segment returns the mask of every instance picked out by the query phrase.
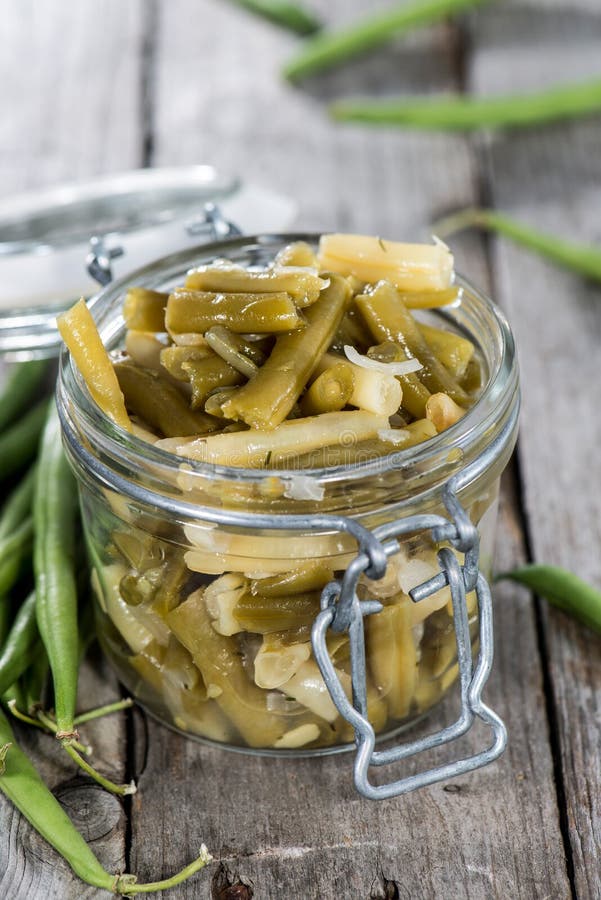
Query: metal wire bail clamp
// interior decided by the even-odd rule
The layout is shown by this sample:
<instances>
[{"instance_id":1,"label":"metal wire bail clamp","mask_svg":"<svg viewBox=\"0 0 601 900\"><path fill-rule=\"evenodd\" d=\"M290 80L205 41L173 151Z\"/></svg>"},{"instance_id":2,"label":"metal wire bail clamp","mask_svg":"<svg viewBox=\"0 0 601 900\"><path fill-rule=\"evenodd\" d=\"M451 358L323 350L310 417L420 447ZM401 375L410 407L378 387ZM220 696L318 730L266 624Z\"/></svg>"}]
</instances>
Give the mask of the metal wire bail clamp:
<instances>
[{"instance_id":1,"label":"metal wire bail clamp","mask_svg":"<svg viewBox=\"0 0 601 900\"><path fill-rule=\"evenodd\" d=\"M481 693L491 671L493 653L492 607L490 589L478 567L479 547L478 531L456 497L460 479L454 478L444 488L443 499L451 520L435 515L415 515L375 528L361 544L360 551L348 567L341 581L328 584L322 594L322 609L312 628L313 652L325 683L340 714L353 726L357 748L354 767L354 781L358 792L369 799L387 799L448 778L452 778L485 765L497 758L505 748L507 740L506 728L500 718L482 702ZM357 595L357 583L362 572L371 578L383 577L388 557L399 551L398 536L430 530L434 543L447 542L465 555L463 566L450 548L442 548L437 555L442 572L410 591L411 600L417 604L447 585L451 590L461 697L461 713L454 723L428 736L381 751L375 751L375 732L367 717L365 642L363 620L365 616L378 613L383 607L379 600L360 601ZM493 733L492 743L486 749L467 757L383 785L373 785L369 779L369 768L399 761L455 740L468 732L477 718L489 725ZM327 650L326 634L329 629L349 632L351 666L352 702L348 699L338 678ZM479 616L479 653L473 665L466 596L471 590L476 592Z\"/></svg>"}]
</instances>

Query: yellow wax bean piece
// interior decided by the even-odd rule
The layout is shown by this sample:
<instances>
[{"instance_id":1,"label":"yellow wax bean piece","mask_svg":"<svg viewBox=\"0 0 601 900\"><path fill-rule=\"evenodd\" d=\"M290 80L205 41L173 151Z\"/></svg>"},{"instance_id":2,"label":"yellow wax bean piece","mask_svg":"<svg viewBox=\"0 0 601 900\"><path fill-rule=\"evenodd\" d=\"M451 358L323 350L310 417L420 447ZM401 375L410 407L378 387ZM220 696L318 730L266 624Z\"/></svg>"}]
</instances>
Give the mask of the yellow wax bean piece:
<instances>
[{"instance_id":1,"label":"yellow wax bean piece","mask_svg":"<svg viewBox=\"0 0 601 900\"><path fill-rule=\"evenodd\" d=\"M329 234L321 236L318 257L321 270L336 272L343 275L351 275L367 283L374 283L384 278L401 291L436 291L449 288L453 272L453 256L447 247L440 243L432 245L403 243L384 240L378 237L346 234Z\"/></svg>"},{"instance_id":2,"label":"yellow wax bean piece","mask_svg":"<svg viewBox=\"0 0 601 900\"><path fill-rule=\"evenodd\" d=\"M456 404L453 399L443 392L431 395L426 405L426 416L434 425L438 433L443 431L458 421L465 415L465 409Z\"/></svg>"},{"instance_id":3,"label":"yellow wax bean piece","mask_svg":"<svg viewBox=\"0 0 601 900\"><path fill-rule=\"evenodd\" d=\"M132 287L127 292L123 306L123 316L128 329L149 332L165 332L165 310L168 298L168 294L138 287Z\"/></svg>"},{"instance_id":4,"label":"yellow wax bean piece","mask_svg":"<svg viewBox=\"0 0 601 900\"><path fill-rule=\"evenodd\" d=\"M349 446L360 441L376 437L379 429L388 428L388 416L379 416L363 411L343 411L286 421L270 431L257 430L211 436L183 444L177 450L177 454L201 461L233 466L254 467L277 461L281 454L303 453L329 445ZM232 401L228 401L223 408L227 411Z\"/></svg>"},{"instance_id":5,"label":"yellow wax bean piece","mask_svg":"<svg viewBox=\"0 0 601 900\"><path fill-rule=\"evenodd\" d=\"M329 287L324 290L319 299L305 310L306 325L303 329L278 337L269 358L256 374L223 406L226 417L233 419L241 419L254 428L273 428L283 422L293 408L321 357L330 344L338 328L350 296L350 289L346 280L332 275Z\"/></svg>"},{"instance_id":6,"label":"yellow wax bean piece","mask_svg":"<svg viewBox=\"0 0 601 900\"><path fill-rule=\"evenodd\" d=\"M381 696L386 697L389 712L394 718L401 719L408 715L416 685L417 671L416 651L411 628L411 613L407 604L393 604L366 618L367 654L369 667L376 686Z\"/></svg>"},{"instance_id":7,"label":"yellow wax bean piece","mask_svg":"<svg viewBox=\"0 0 601 900\"><path fill-rule=\"evenodd\" d=\"M317 268L317 261L315 253L309 244L302 241L298 241L285 246L276 256L275 261L275 265L286 266L298 266L312 268Z\"/></svg>"},{"instance_id":8,"label":"yellow wax bean piece","mask_svg":"<svg viewBox=\"0 0 601 900\"><path fill-rule=\"evenodd\" d=\"M194 332L204 334L211 326L222 325L237 333L268 333L285 332L302 327L304 323L289 295L285 292L265 293L222 293L198 292L178 289L169 296L166 311L166 328L171 335Z\"/></svg>"},{"instance_id":9,"label":"yellow wax bean piece","mask_svg":"<svg viewBox=\"0 0 601 900\"><path fill-rule=\"evenodd\" d=\"M94 400L106 415L117 424L128 431L133 429L126 410L124 398L114 368L103 344L92 316L83 297L69 310L57 318L57 325L60 333L83 377Z\"/></svg>"},{"instance_id":10,"label":"yellow wax bean piece","mask_svg":"<svg viewBox=\"0 0 601 900\"><path fill-rule=\"evenodd\" d=\"M397 376L402 388L402 407L411 415L417 419L425 418L426 404L430 396L430 392L420 380L414 371L403 376ZM372 347L368 350L368 357L384 362L398 362L410 359L410 355L402 345L393 341L387 341Z\"/></svg>"}]
</instances>

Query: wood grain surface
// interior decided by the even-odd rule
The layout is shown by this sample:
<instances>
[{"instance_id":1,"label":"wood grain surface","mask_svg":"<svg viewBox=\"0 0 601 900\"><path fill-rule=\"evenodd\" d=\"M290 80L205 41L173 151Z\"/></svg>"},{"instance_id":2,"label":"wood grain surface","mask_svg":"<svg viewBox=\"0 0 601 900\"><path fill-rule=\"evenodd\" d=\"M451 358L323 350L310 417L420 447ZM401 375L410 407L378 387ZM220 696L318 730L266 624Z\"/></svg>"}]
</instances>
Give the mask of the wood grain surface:
<instances>
[{"instance_id":1,"label":"wood grain surface","mask_svg":"<svg viewBox=\"0 0 601 900\"><path fill-rule=\"evenodd\" d=\"M595 120L508 135L467 137L332 125L325 104L337 96L469 90L477 94L516 91L593 74L600 58L601 11L596 0L505 0L451 25L427 29L295 88L280 80L280 67L299 46L298 39L223 0L80 0L79 4L5 0L0 77L9 111L0 124L0 193L144 164L163 165L208 162L296 198L299 229L342 229L425 240L436 217L458 207L485 201L564 235L601 241L601 125ZM509 725L509 748L500 761L465 778L380 804L363 800L354 792L350 756L294 761L236 755L184 740L142 715L117 716L88 728L99 766L114 777L139 776L139 793L124 808L66 767L49 738L22 732L27 748L106 866L136 872L142 881L167 876L191 860L203 840L219 862L165 897L216 900L368 900L462 898L599 898L601 738L599 641L558 613L550 613L513 585L496 586L496 660L485 698ZM599 291L504 242L468 233L453 243L460 269L500 300L512 319L520 347L524 401L518 463L504 478L496 565L503 570L529 558L566 565L600 584L601 476L599 416L592 414L600 337ZM12 900L109 896L82 885L0 797L0 897ZM86 667L81 690L82 707L116 696L118 688L96 656ZM339 25L366 11L360 0L317 0L311 6ZM424 726L431 730L452 715L452 697ZM487 737L476 730L460 749L475 748ZM446 759L446 751L435 751L427 762Z\"/></svg>"}]
</instances>

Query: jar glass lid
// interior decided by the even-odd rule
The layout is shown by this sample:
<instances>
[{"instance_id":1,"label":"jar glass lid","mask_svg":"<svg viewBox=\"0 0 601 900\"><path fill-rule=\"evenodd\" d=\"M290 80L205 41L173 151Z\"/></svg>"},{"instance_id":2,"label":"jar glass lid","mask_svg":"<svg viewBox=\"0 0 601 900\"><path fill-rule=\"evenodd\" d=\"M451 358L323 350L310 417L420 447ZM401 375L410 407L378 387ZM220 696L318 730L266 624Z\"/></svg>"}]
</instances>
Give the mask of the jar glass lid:
<instances>
[{"instance_id":1,"label":"jar glass lid","mask_svg":"<svg viewBox=\"0 0 601 900\"><path fill-rule=\"evenodd\" d=\"M118 277L167 253L193 246L215 237L204 209L206 203L218 204L221 216L242 231L275 231L287 227L295 216L295 207L292 201L268 189L247 184L238 178L224 175L210 165L177 168L143 169L101 177L84 183L69 184L3 199L0 209L0 351L17 358L54 355L60 344L55 322L56 315L79 297L92 295L99 287L85 269L91 237L102 238L106 250L120 252L112 264L113 274Z\"/></svg>"}]
</instances>

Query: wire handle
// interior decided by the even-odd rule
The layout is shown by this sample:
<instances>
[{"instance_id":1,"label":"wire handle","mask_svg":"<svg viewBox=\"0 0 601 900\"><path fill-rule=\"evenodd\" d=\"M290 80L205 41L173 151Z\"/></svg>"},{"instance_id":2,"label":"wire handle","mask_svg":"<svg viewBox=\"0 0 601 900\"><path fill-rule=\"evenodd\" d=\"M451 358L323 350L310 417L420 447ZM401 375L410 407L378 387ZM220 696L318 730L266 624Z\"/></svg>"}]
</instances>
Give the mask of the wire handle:
<instances>
[{"instance_id":1,"label":"wire handle","mask_svg":"<svg viewBox=\"0 0 601 900\"><path fill-rule=\"evenodd\" d=\"M492 606L490 588L478 567L479 545L478 531L457 499L455 479L445 486L443 498L451 519L433 515L414 515L376 528L372 533L373 543L366 543L348 567L341 581L327 584L322 594L321 610L312 628L313 652L325 683L339 712L354 728L357 748L354 767L354 781L358 792L370 799L387 799L448 778L452 778L490 763L502 753L507 743L507 731L501 719L482 702L481 695L491 670L493 655ZM382 561L400 550L398 536L429 529L435 543L445 542L466 555L462 566L451 549L443 548L438 553L440 573L409 592L413 602L421 602L448 584L451 592L461 695L461 713L454 723L428 736L381 751L375 751L375 732L367 717L367 703L364 616L378 613L383 607L378 601L360 601L356 590L359 577L363 572L369 577L383 577ZM493 733L493 740L487 748L470 756L381 785L373 785L369 779L369 768L399 761L456 740L470 730L476 718L489 725ZM337 676L326 646L326 635L329 628L349 632L351 662L352 702L348 698ZM471 590L476 592L479 615L479 653L474 667L471 645L466 596Z\"/></svg>"}]
</instances>

